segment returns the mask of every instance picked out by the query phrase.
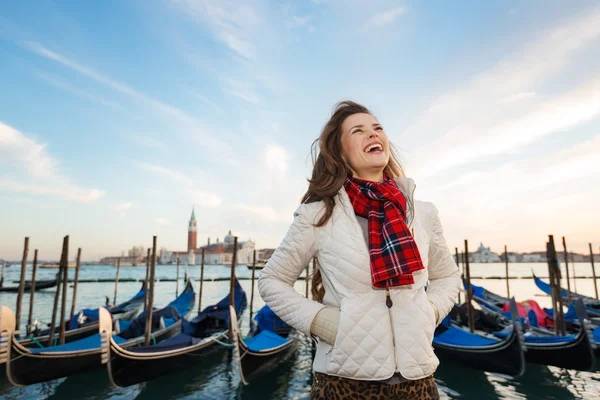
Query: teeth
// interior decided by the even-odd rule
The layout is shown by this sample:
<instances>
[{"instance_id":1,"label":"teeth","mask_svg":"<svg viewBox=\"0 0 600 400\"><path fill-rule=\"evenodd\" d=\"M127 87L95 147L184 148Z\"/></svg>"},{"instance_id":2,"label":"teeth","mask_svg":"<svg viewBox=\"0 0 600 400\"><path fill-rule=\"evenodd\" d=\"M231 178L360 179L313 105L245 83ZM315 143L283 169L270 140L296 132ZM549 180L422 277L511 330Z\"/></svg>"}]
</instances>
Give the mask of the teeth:
<instances>
[{"instance_id":1,"label":"teeth","mask_svg":"<svg viewBox=\"0 0 600 400\"><path fill-rule=\"evenodd\" d=\"M363 151L368 152L369 152L375 148L376 148L381 151L383 150L381 145L379 144L373 144L371 145L370 145Z\"/></svg>"}]
</instances>

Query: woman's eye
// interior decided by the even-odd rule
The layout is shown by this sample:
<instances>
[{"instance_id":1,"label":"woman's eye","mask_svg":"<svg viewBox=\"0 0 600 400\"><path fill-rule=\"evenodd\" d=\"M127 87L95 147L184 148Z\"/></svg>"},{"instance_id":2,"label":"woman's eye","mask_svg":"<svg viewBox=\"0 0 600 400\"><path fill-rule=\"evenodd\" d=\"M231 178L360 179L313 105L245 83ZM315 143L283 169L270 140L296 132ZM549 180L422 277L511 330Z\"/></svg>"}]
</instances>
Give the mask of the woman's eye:
<instances>
[{"instance_id":1,"label":"woman's eye","mask_svg":"<svg viewBox=\"0 0 600 400\"><path fill-rule=\"evenodd\" d=\"M377 127L376 130L380 130L383 131L383 128L381 127Z\"/></svg>"}]
</instances>

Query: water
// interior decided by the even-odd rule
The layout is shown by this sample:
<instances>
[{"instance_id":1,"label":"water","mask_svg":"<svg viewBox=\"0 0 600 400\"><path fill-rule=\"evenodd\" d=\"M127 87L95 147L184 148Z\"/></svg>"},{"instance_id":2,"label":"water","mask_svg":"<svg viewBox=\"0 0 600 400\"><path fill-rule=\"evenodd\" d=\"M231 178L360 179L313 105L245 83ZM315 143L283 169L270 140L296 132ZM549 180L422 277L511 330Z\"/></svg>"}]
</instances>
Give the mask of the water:
<instances>
[{"instance_id":1,"label":"water","mask_svg":"<svg viewBox=\"0 0 600 400\"><path fill-rule=\"evenodd\" d=\"M5 381L0 380L0 399L11 399L220 399L308 399L311 385L311 346L305 338L293 357L277 368L272 374L246 386L241 385L237 368L231 364L227 353L218 354L192 369L124 389L113 388L109 382L104 369L81 375L21 388L8 387ZM434 374L443 399L600 399L600 374L596 372L581 372L528 364L525 375L518 379L487 373L442 364ZM107 295L113 301L114 283L84 283L79 285L77 304L79 308L103 304ZM531 279L510 279L511 294L519 300L534 299L544 306L550 305L550 299L537 289ZM137 279L141 282L120 282L117 302L125 301L139 290L146 269L142 267L122 267L120 273L122 279ZM35 293L34 318L49 323L55 288ZM204 282L202 307L219 301L229 291L229 281ZM80 279L109 279L115 276L116 268L109 266L84 266L80 272ZM532 269L538 276L547 276L547 266L543 264L510 264L511 276L530 277ZM175 298L176 282L160 282L156 283L155 304L163 305ZM471 276L484 277L504 276L504 264L472 264ZM500 294L506 294L505 280L486 279L472 281ZM229 277L230 268L221 266L206 266L205 278ZM176 266L157 266L156 279L176 279ZM593 282L589 279L577 279L576 286L580 293L594 296ZM16 265L6 269L5 285L13 285L11 281L19 279L20 267ZM16 294L0 292L0 304L15 308ZM576 263L577 276L591 276L591 264ZM38 269L38 279L52 279L56 269ZM24 296L22 326L26 325L29 306L29 293ZM252 272L242 265L235 269L239 277L250 277ZM199 266L189 267L189 274L197 280L200 275ZM305 281L298 281L295 287L300 293L305 293ZM258 310L264 303L256 294L253 309ZM251 281L240 281L250 298ZM183 289L185 267L181 266L179 290ZM246 312L242 331L247 332L248 321ZM69 270L70 277L74 277L74 270ZM71 311L69 298L67 310Z\"/></svg>"}]
</instances>

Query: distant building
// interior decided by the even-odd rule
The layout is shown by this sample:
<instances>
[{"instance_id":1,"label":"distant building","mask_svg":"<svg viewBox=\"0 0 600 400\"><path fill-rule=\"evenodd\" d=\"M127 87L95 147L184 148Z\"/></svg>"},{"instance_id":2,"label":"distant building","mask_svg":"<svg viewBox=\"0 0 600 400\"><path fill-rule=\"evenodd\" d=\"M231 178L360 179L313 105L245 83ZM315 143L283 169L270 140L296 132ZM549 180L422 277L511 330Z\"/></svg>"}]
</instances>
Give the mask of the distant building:
<instances>
[{"instance_id":1,"label":"distant building","mask_svg":"<svg viewBox=\"0 0 600 400\"><path fill-rule=\"evenodd\" d=\"M526 253L522 254L522 262L528 263L529 262L546 262L547 260L545 253L537 252L533 253Z\"/></svg>"},{"instance_id":2,"label":"distant building","mask_svg":"<svg viewBox=\"0 0 600 400\"><path fill-rule=\"evenodd\" d=\"M164 264L176 264L178 257L180 264L195 265L201 264L202 256L202 249L205 253L205 264L214 265L230 265L232 261L234 245L234 237L230 230L221 243L217 237L216 242L211 244L210 238L208 238L207 244L197 248L197 222L195 216L195 212L193 209L188 226L188 251L170 251L163 248L160 254L159 263ZM236 264L248 264L252 262L253 254L255 247L255 243L251 240L237 242Z\"/></svg>"},{"instance_id":3,"label":"distant building","mask_svg":"<svg viewBox=\"0 0 600 400\"><path fill-rule=\"evenodd\" d=\"M470 261L477 263L487 263L500 262L500 257L498 254L491 252L490 248L483 246L483 243L481 243L477 251L478 252L470 253Z\"/></svg>"},{"instance_id":4,"label":"distant building","mask_svg":"<svg viewBox=\"0 0 600 400\"><path fill-rule=\"evenodd\" d=\"M145 265L145 257L137 256L111 256L100 259L99 263L102 265L112 265L116 266L120 258L120 266L130 266Z\"/></svg>"},{"instance_id":5,"label":"distant building","mask_svg":"<svg viewBox=\"0 0 600 400\"><path fill-rule=\"evenodd\" d=\"M268 249L261 249L257 251L257 261L267 261L269 260L276 249L272 249L266 248Z\"/></svg>"}]
</instances>

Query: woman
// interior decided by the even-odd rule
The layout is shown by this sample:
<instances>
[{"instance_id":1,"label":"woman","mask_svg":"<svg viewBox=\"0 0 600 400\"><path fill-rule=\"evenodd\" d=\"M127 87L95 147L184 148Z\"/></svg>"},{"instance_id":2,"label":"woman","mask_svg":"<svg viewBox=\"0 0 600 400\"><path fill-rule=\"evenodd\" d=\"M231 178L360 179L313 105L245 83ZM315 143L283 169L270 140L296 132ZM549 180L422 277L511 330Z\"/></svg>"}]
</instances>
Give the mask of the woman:
<instances>
[{"instance_id":1,"label":"woman","mask_svg":"<svg viewBox=\"0 0 600 400\"><path fill-rule=\"evenodd\" d=\"M314 167L308 189L295 213L295 219L286 236L261 273L258 285L261 296L277 315L290 325L317 340L317 351L313 365L314 379L311 399L346 399L361 395L371 399L437 399L439 395L432 375L440 362L433 352L432 341L435 327L450 310L458 294L460 281L458 269L446 245L437 211L433 204L414 200L415 183L406 177L382 126L366 107L346 100L337 104L319 139L313 145ZM318 259L318 268L313 277L313 301L296 292L292 286L314 256Z\"/></svg>"}]
</instances>

